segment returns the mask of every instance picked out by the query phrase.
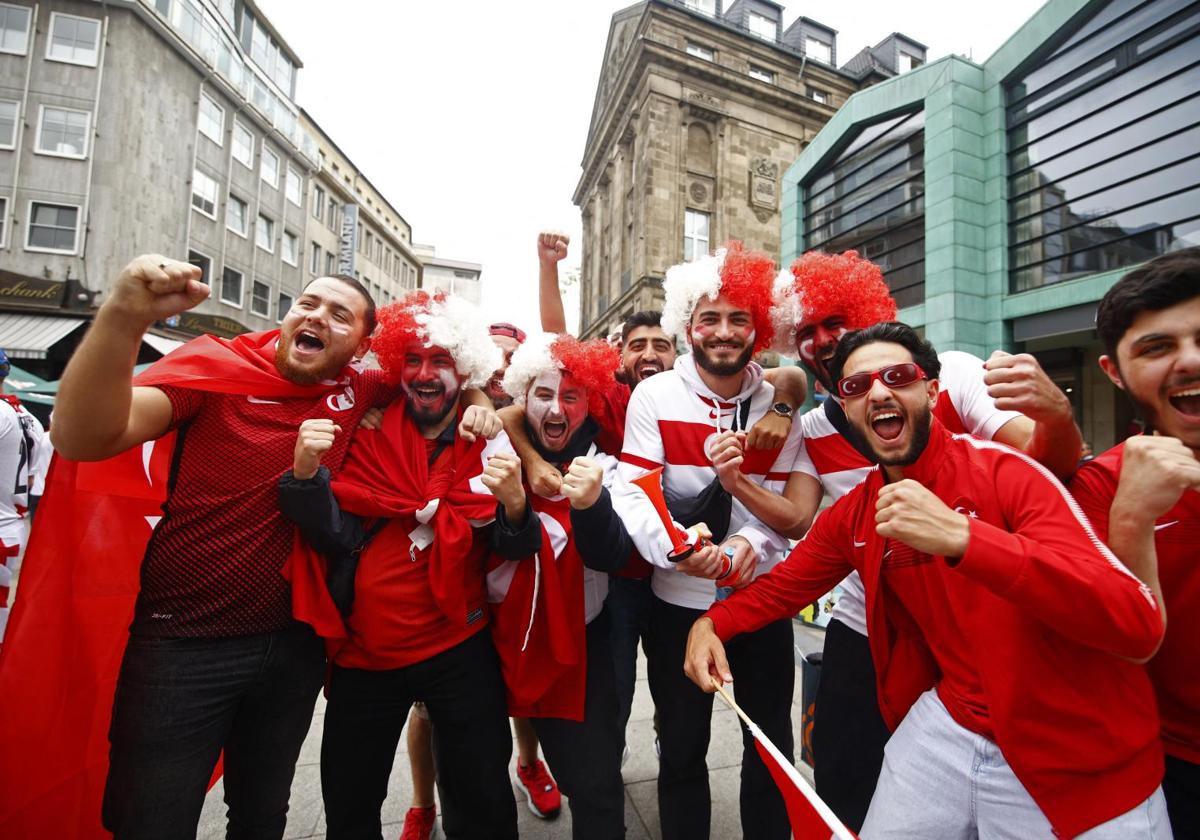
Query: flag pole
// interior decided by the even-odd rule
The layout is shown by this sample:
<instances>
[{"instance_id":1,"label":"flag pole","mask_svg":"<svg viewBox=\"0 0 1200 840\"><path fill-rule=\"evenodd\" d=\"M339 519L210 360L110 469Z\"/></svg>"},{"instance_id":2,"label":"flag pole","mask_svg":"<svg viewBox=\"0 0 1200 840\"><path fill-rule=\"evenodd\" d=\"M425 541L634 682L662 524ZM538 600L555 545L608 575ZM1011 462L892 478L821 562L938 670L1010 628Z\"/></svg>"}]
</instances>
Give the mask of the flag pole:
<instances>
[{"instance_id":1,"label":"flag pole","mask_svg":"<svg viewBox=\"0 0 1200 840\"><path fill-rule=\"evenodd\" d=\"M787 759L740 707L719 681L714 679L713 683L717 692L729 707L737 714L753 735L772 756L812 807L831 829L831 840L859 840L840 820L800 774L791 761Z\"/></svg>"}]
</instances>

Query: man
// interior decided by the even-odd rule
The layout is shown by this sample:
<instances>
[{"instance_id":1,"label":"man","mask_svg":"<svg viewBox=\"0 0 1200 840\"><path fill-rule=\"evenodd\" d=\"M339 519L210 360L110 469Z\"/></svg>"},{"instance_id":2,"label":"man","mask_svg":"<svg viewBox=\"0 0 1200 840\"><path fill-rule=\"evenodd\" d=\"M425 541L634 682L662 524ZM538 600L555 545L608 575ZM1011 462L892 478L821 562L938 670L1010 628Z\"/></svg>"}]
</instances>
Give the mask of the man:
<instances>
[{"instance_id":1,"label":"man","mask_svg":"<svg viewBox=\"0 0 1200 840\"><path fill-rule=\"evenodd\" d=\"M1107 349L1099 364L1116 386L1126 392L1154 434L1132 437L1083 465L1069 487L1100 536L1125 565L1162 597L1169 620L1162 647L1146 667L1157 696L1167 766L1163 786L1175 838L1200 838L1200 671L1195 667L1200 654L1200 568L1196 564L1200 519L1200 404L1197 398L1200 371L1200 248L1190 248L1157 258L1126 275L1103 296L1097 316L1097 330Z\"/></svg>"},{"instance_id":2,"label":"man","mask_svg":"<svg viewBox=\"0 0 1200 840\"><path fill-rule=\"evenodd\" d=\"M169 492L141 564L141 585L113 702L108 775L103 808L103 824L119 838L180 836L194 832L213 767L223 751L230 836L282 837L295 764L324 674L324 651L313 631L293 620L290 587L280 573L292 544L292 528L275 505L275 479L291 457L297 425L309 418L356 425L366 408L387 398L382 377L349 365L368 351L375 318L374 302L360 283L347 276L318 277L302 291L277 330L224 342L204 337L175 352L131 386L133 366L144 331L153 323L195 306L210 294L195 266L153 255L137 258L122 271L63 376L51 434L64 458L99 461L178 430ZM349 443L347 434L326 455L326 464L337 469ZM146 468L159 461L155 449L149 449Z\"/></svg>"},{"instance_id":3,"label":"man","mask_svg":"<svg viewBox=\"0 0 1200 840\"><path fill-rule=\"evenodd\" d=\"M618 508L641 555L653 564L648 677L659 716L660 762L658 789L663 838L708 837L711 822L707 757L712 698L696 690L679 671L679 659L690 625L718 597L714 578L745 581L772 568L786 552L787 540L752 517L739 500L720 497L707 450L710 440L728 429L744 431L770 411L776 395L751 356L771 344L770 293L776 267L769 258L731 243L725 250L667 271L663 325L668 334L685 337L692 354L678 358L673 369L640 382L630 399L617 495ZM786 755L792 753L791 712L794 672L791 622L783 618L747 637L734 654L749 677L738 686L738 700ZM747 735L744 741L740 805L744 836L768 840L790 836L783 800ZM715 541L675 567L667 558L672 543L649 501L630 480L660 466L666 498L673 510L691 508L693 522L704 522ZM781 493L801 444L799 424L795 424L782 446L750 451L740 469L759 489ZM696 502L701 496L712 500L711 510Z\"/></svg>"},{"instance_id":4,"label":"man","mask_svg":"<svg viewBox=\"0 0 1200 840\"><path fill-rule=\"evenodd\" d=\"M860 829L878 777L889 733L876 701L862 585L856 572L841 583L841 593L827 628L812 738L817 791L851 830ZM936 416L950 430L1005 443L1026 452L1062 477L1072 472L1080 440L1068 399L1045 374L1032 356L995 352L986 364L970 354L950 350L939 355L941 374ZM781 352L794 352L826 393L835 393L828 366L842 334L895 318L896 308L878 266L852 252L834 255L810 251L798 258L776 286L778 346ZM796 506L771 509L767 505L780 499L754 499L743 485L730 488L759 518L790 536L801 538L826 493L835 502L863 479L870 467L868 455L853 445L839 402L830 399L802 416L806 455L797 464ZM741 456L736 441L723 440L715 448L719 467Z\"/></svg>"},{"instance_id":5,"label":"man","mask_svg":"<svg viewBox=\"0 0 1200 840\"><path fill-rule=\"evenodd\" d=\"M488 330L492 340L502 353L502 362L484 386L484 392L497 410L512 404L512 397L506 393L501 385L504 373L515 351L526 339L526 333L510 323L500 322L489 325Z\"/></svg>"},{"instance_id":6,"label":"man","mask_svg":"<svg viewBox=\"0 0 1200 840\"><path fill-rule=\"evenodd\" d=\"M1009 837L1170 838L1161 790L1162 759L1152 687L1141 666L1163 639L1163 615L1154 594L1103 547L1066 492L1044 467L1010 448L948 431L934 418L940 365L934 349L904 324L883 323L843 337L828 367L854 438L879 466L821 516L785 563L711 609L691 630L685 664L688 675L706 691L747 673L724 655L723 643L796 611L856 568L866 585L867 612L881 708L894 733L861 835L864 839Z\"/></svg>"},{"instance_id":7,"label":"man","mask_svg":"<svg viewBox=\"0 0 1200 840\"><path fill-rule=\"evenodd\" d=\"M528 717L571 808L574 840L617 840L624 837L624 790L620 771L621 743L605 601L609 574L624 565L633 547L613 508L607 488L615 472L615 458L596 446L597 426L589 415L602 391L611 387L618 354L602 340L583 341L548 333L532 338L515 353L503 383L522 408L526 432L541 457L553 464L562 476L561 492L549 498L530 494L530 503L542 523L542 545L535 558L496 564L488 574L496 621L496 639L504 663L512 714Z\"/></svg>"},{"instance_id":8,"label":"man","mask_svg":"<svg viewBox=\"0 0 1200 840\"><path fill-rule=\"evenodd\" d=\"M380 429L359 431L340 475L335 480L318 461L342 434L330 419L307 420L301 427L293 469L279 481L279 504L311 546L328 560L330 580L348 577L353 597L343 610L346 625L334 624L329 651L332 664L322 748L322 787L329 838L381 837L381 813L400 733L414 701L423 701L432 722L446 833L455 838L516 837L516 811L507 769L511 748L500 668L487 626L484 572L491 549L510 559L531 555L540 545L539 521L529 514L517 459L502 435L487 444L455 434L462 389L483 386L501 360L478 310L462 299L418 290L380 311L381 330L373 345L381 364L405 394L385 411Z\"/></svg>"}]
</instances>

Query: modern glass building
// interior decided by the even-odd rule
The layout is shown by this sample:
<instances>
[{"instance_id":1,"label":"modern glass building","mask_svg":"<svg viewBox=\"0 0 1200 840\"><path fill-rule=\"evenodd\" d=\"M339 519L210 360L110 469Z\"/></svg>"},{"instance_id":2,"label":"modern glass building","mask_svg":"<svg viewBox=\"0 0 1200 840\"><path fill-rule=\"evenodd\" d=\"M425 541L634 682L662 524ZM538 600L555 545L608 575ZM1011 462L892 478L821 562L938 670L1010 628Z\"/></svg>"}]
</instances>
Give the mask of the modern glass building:
<instances>
[{"instance_id":1,"label":"modern glass building","mask_svg":"<svg viewBox=\"0 0 1200 840\"><path fill-rule=\"evenodd\" d=\"M1104 351L1093 330L1097 302L1127 269L1156 255L1200 244L1200 4L1191 0L1051 0L982 65L952 55L853 95L784 175L783 257L788 263L803 250L856 250L881 265L906 321L921 328L938 349L962 349L985 357L995 348L1032 353L1071 398L1086 439L1099 451L1125 436L1134 417L1126 402L1100 373L1095 360Z\"/></svg>"}]
</instances>

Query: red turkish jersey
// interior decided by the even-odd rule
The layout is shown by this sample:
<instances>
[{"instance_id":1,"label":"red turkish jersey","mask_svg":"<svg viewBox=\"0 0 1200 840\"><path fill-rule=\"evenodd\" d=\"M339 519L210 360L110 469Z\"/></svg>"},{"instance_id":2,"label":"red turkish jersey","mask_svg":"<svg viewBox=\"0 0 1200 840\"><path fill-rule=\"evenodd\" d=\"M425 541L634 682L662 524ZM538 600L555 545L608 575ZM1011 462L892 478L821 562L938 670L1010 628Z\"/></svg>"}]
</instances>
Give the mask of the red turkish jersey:
<instances>
[{"instance_id":1,"label":"red turkish jersey","mask_svg":"<svg viewBox=\"0 0 1200 840\"><path fill-rule=\"evenodd\" d=\"M1158 519L1155 528L1155 543L1159 574L1167 616L1167 627L1162 646L1146 666L1158 700L1164 748L1167 753L1192 763L1200 763L1200 669L1196 666L1200 653L1200 541L1200 493L1187 490L1173 508ZM1102 538L1107 542L1110 508L1117 489L1123 456L1124 442L1084 465L1071 480L1070 490Z\"/></svg>"},{"instance_id":2,"label":"red turkish jersey","mask_svg":"<svg viewBox=\"0 0 1200 840\"><path fill-rule=\"evenodd\" d=\"M171 386L160 386L173 405L173 428L179 431L171 489L145 555L132 632L150 636L222 637L276 631L293 621L289 585L280 572L292 548L293 526L281 515L276 500L276 479L292 462L298 428L305 419L329 418L343 429L321 462L336 472L363 413L388 395L380 370L366 370L348 375L341 389L319 398L225 394Z\"/></svg>"}]
</instances>

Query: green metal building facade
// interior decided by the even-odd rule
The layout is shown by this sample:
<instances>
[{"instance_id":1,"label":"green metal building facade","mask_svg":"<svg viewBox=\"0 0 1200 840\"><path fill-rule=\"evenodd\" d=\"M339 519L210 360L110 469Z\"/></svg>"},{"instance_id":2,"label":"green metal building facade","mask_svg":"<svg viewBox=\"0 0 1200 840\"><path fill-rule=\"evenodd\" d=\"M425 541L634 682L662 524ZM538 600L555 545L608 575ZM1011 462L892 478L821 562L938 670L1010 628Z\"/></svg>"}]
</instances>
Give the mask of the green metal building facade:
<instances>
[{"instance_id":1,"label":"green metal building facade","mask_svg":"<svg viewBox=\"0 0 1200 840\"><path fill-rule=\"evenodd\" d=\"M982 65L957 56L944 58L853 95L784 175L781 248L785 265L805 250L856 250L880 264L901 308L900 319L920 328L939 350L960 349L985 357L996 348L1034 353L1072 400L1085 437L1099 451L1127 435L1133 413L1099 371L1095 361L1103 351L1092 328L1098 299L1129 268L1160 253L1200 244L1200 3L1181 0L1051 0Z\"/></svg>"}]
</instances>

